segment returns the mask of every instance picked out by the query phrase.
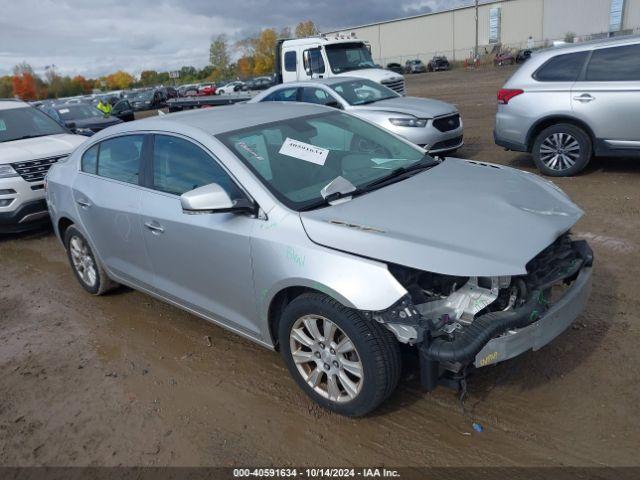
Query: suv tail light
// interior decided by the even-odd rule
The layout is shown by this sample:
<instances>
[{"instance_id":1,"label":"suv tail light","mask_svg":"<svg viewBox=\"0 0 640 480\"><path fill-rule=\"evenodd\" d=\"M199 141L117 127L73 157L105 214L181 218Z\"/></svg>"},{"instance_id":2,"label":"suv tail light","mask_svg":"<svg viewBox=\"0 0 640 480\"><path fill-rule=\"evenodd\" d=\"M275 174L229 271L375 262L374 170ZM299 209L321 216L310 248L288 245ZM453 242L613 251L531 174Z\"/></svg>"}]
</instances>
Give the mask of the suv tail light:
<instances>
[{"instance_id":1,"label":"suv tail light","mask_svg":"<svg viewBox=\"0 0 640 480\"><path fill-rule=\"evenodd\" d=\"M499 104L508 104L511 99L519 95L524 93L524 91L520 89L500 89L497 95L497 99Z\"/></svg>"}]
</instances>

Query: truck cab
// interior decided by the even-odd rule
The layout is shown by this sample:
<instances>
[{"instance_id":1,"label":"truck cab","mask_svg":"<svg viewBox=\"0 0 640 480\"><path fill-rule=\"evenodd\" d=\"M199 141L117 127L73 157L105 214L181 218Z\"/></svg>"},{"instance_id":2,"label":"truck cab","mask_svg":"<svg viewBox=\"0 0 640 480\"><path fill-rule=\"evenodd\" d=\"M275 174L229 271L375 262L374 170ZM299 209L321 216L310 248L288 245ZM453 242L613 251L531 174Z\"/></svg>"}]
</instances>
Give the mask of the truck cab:
<instances>
[{"instance_id":1,"label":"truck cab","mask_svg":"<svg viewBox=\"0 0 640 480\"><path fill-rule=\"evenodd\" d=\"M405 95L405 84L403 76L376 66L372 58L369 43L351 36L338 35L329 37L323 36L298 39L279 40L276 49L276 68L277 80L281 82L302 81L317 78L324 78L338 76L360 77L380 83L402 95Z\"/></svg>"}]
</instances>

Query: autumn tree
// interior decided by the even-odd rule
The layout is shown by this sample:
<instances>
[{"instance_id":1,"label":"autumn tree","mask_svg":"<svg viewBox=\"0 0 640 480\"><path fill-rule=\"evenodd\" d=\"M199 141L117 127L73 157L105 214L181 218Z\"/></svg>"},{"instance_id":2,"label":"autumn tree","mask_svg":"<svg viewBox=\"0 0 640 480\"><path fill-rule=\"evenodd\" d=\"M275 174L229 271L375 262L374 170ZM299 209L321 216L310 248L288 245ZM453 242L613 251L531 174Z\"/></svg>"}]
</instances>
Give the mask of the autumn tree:
<instances>
[{"instance_id":1,"label":"autumn tree","mask_svg":"<svg viewBox=\"0 0 640 480\"><path fill-rule=\"evenodd\" d=\"M154 85L158 83L158 72L154 70L146 70L141 72L140 77L140 83L144 86L149 86Z\"/></svg>"},{"instance_id":2,"label":"autumn tree","mask_svg":"<svg viewBox=\"0 0 640 480\"><path fill-rule=\"evenodd\" d=\"M112 74L108 75L105 79L107 88L111 90L123 90L128 88L134 83L134 79L131 75L126 72L119 70Z\"/></svg>"},{"instance_id":3,"label":"autumn tree","mask_svg":"<svg viewBox=\"0 0 640 480\"><path fill-rule=\"evenodd\" d=\"M306 21L303 21L298 24L295 29L295 37L300 38L311 37L319 35L319 30L311 19Z\"/></svg>"},{"instance_id":4,"label":"autumn tree","mask_svg":"<svg viewBox=\"0 0 640 480\"><path fill-rule=\"evenodd\" d=\"M253 71L253 57L243 56L238 59L236 68L238 76L241 78L247 78L251 76Z\"/></svg>"},{"instance_id":5,"label":"autumn tree","mask_svg":"<svg viewBox=\"0 0 640 480\"><path fill-rule=\"evenodd\" d=\"M78 75L72 78L72 83L74 84L74 88L78 94L88 94L92 92L93 88L93 81L86 79L83 75Z\"/></svg>"},{"instance_id":6,"label":"autumn tree","mask_svg":"<svg viewBox=\"0 0 640 480\"><path fill-rule=\"evenodd\" d=\"M258 37L254 39L253 58L254 65L253 72L256 75L262 75L272 73L274 70L275 56L275 47L277 39L277 32L273 29L269 28L261 31Z\"/></svg>"},{"instance_id":7,"label":"autumn tree","mask_svg":"<svg viewBox=\"0 0 640 480\"><path fill-rule=\"evenodd\" d=\"M13 93L18 97L23 100L34 100L38 98L36 87L36 83L34 75L30 73L25 72L25 73L14 75L12 80L13 84Z\"/></svg>"},{"instance_id":8,"label":"autumn tree","mask_svg":"<svg viewBox=\"0 0 640 480\"><path fill-rule=\"evenodd\" d=\"M0 77L0 98L12 98L14 94L13 93L13 80L12 76L7 75Z\"/></svg>"}]
</instances>

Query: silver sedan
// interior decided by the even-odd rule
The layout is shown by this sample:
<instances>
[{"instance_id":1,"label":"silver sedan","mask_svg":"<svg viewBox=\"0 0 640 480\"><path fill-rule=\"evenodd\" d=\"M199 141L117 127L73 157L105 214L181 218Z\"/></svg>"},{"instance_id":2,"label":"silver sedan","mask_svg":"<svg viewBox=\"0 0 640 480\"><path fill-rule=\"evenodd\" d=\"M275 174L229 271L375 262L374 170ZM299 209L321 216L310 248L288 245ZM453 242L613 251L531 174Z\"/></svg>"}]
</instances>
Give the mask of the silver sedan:
<instances>
[{"instance_id":1,"label":"silver sedan","mask_svg":"<svg viewBox=\"0 0 640 480\"><path fill-rule=\"evenodd\" d=\"M455 106L439 100L402 96L390 89L370 80L341 76L302 82L291 82L275 86L256 96L249 103L272 101L293 101L320 104L340 109L359 116L397 134L435 154L452 154L463 145L463 126L461 117Z\"/></svg>"},{"instance_id":2,"label":"silver sedan","mask_svg":"<svg viewBox=\"0 0 640 480\"><path fill-rule=\"evenodd\" d=\"M347 415L366 415L392 394L401 373L400 343L408 344L419 354L423 385L430 390L440 383L462 386L467 372L540 348L562 332L579 315L587 300L593 257L585 241L571 241L568 231L583 214L558 188L534 175L506 167L452 158L437 160L409 142L373 124L331 108L301 103L269 103L223 107L173 114L109 127L87 140L69 158L54 165L47 176L47 200L55 231L67 250L72 269L83 289L98 296L119 283L136 288L227 328L269 348L278 349L295 380L308 395L325 408Z\"/></svg>"}]
</instances>

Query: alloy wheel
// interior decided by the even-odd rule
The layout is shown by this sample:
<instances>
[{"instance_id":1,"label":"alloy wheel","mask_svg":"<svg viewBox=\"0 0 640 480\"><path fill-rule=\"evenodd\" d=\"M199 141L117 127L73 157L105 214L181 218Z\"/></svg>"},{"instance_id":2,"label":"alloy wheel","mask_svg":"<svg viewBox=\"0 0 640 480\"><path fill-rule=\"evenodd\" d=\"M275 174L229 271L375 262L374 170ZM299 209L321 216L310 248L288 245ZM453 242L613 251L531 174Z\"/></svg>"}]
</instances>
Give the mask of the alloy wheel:
<instances>
[{"instance_id":1,"label":"alloy wheel","mask_svg":"<svg viewBox=\"0 0 640 480\"><path fill-rule=\"evenodd\" d=\"M72 262L75 269L79 277L87 286L92 287L96 284L97 278L97 270L86 241L80 237L74 235L70 240L69 244Z\"/></svg>"},{"instance_id":2,"label":"alloy wheel","mask_svg":"<svg viewBox=\"0 0 640 480\"><path fill-rule=\"evenodd\" d=\"M579 159L581 153L579 144L576 138L567 133L554 133L545 138L540 147L540 161L549 168L553 170L560 171L568 169L574 166Z\"/></svg>"},{"instance_id":3,"label":"alloy wheel","mask_svg":"<svg viewBox=\"0 0 640 480\"><path fill-rule=\"evenodd\" d=\"M351 339L334 323L322 316L316 315L306 315L296 320L290 332L290 351L298 371L309 387L322 396L332 401L343 403L355 399L362 389L364 378L362 361Z\"/></svg>"}]
</instances>

